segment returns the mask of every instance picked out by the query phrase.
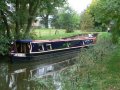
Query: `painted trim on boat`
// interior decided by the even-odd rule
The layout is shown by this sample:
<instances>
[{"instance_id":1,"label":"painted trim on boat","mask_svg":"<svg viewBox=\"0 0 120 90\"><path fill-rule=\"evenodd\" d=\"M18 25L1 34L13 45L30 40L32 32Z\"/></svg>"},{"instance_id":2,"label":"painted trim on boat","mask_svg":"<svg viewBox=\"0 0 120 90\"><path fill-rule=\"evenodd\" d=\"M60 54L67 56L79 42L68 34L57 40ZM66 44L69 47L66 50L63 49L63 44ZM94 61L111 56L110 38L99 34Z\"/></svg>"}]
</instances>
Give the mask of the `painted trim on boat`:
<instances>
[{"instance_id":1,"label":"painted trim on boat","mask_svg":"<svg viewBox=\"0 0 120 90\"><path fill-rule=\"evenodd\" d=\"M35 52L30 52L30 54L36 54L41 53L45 53L53 51L53 52L56 51L68 50L69 49L81 48L86 47L91 45L89 44L90 45L79 46L75 47L71 47L60 49L56 49L47 51ZM91 44L92 47L94 44Z\"/></svg>"}]
</instances>

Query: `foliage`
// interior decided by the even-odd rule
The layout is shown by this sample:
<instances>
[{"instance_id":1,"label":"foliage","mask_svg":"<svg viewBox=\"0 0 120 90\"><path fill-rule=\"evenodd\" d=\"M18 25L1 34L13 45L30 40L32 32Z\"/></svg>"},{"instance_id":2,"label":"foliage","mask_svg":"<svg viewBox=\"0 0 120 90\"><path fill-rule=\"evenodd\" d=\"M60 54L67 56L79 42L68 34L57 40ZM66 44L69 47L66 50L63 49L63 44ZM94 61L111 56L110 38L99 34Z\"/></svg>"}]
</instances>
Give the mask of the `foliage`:
<instances>
[{"instance_id":1,"label":"foliage","mask_svg":"<svg viewBox=\"0 0 120 90\"><path fill-rule=\"evenodd\" d=\"M2 22L4 23L5 29L7 33L7 37L11 37L12 38L14 37L16 39L26 38L26 36L28 37L32 24L35 19L37 15L39 9L41 11L43 15L45 14L50 15L55 8L60 6L61 4L63 5L65 1L66 0L50 0L52 1L46 0L33 0L35 1L29 0L11 0L7 1L9 0L3 0L5 1L0 1L1 6L0 7L0 13L1 19L0 23ZM11 35L15 34L14 35L14 36ZM49 12L46 12L47 11Z\"/></svg>"},{"instance_id":2,"label":"foliage","mask_svg":"<svg viewBox=\"0 0 120 90\"><path fill-rule=\"evenodd\" d=\"M118 42L118 39L120 35L120 25L119 27L120 21L120 15L119 17L120 12L119 7L120 9L120 1L118 0L93 0L92 4L91 5L88 9L88 12L92 14L94 17L96 22L104 24L107 29L109 27L110 28L113 35L113 40L116 40L114 41Z\"/></svg>"},{"instance_id":3,"label":"foliage","mask_svg":"<svg viewBox=\"0 0 120 90\"><path fill-rule=\"evenodd\" d=\"M120 84L119 79L119 64L117 64L119 61L118 57L120 56L118 54L116 55L118 48L116 45L112 44L111 39L111 35L105 33L103 34L98 36L98 38L97 45L96 45L93 47L86 49L82 49L79 56L77 61L76 64L69 69L65 70L62 74L62 86L63 90L91 90L89 89L96 90L109 90L111 88L116 90L120 88L119 85ZM115 58L110 58L113 57ZM114 65L114 70L113 68Z\"/></svg>"},{"instance_id":4,"label":"foliage","mask_svg":"<svg viewBox=\"0 0 120 90\"><path fill-rule=\"evenodd\" d=\"M90 31L94 28L94 19L91 14L90 14L86 12L85 12L81 14L80 19L81 17L80 22L80 26L81 30Z\"/></svg>"},{"instance_id":5,"label":"foliage","mask_svg":"<svg viewBox=\"0 0 120 90\"><path fill-rule=\"evenodd\" d=\"M67 33L72 32L73 32L74 29L78 29L79 27L79 22L80 18L78 14L69 7L67 6L68 7L64 7L63 10L53 17L52 24L53 27L60 29L61 28L62 29L66 29L66 32L69 32Z\"/></svg>"},{"instance_id":6,"label":"foliage","mask_svg":"<svg viewBox=\"0 0 120 90\"><path fill-rule=\"evenodd\" d=\"M3 34L7 36L8 38L12 38L10 36L10 30L9 26L7 22L8 21L6 17L7 17L7 14L4 12L7 12L8 7L6 3L8 2L6 1L0 1L0 5L1 3L0 8L0 24L1 28L0 29L0 33L3 32Z\"/></svg>"},{"instance_id":7,"label":"foliage","mask_svg":"<svg viewBox=\"0 0 120 90\"><path fill-rule=\"evenodd\" d=\"M34 89L37 90L55 90L55 86L54 86L52 78L48 77L47 80L45 77L41 78L36 78L38 77L35 78L29 82L33 84L31 85L34 85Z\"/></svg>"},{"instance_id":8,"label":"foliage","mask_svg":"<svg viewBox=\"0 0 120 90\"><path fill-rule=\"evenodd\" d=\"M33 1L29 0L25 1L27 0L21 0L23 1L17 0L18 1L14 0L6 0L2 2L2 0L0 3L3 3L4 6L1 6L0 13L2 17L2 21L3 21L6 28L8 34L7 37L9 36L9 38L12 30L12 32L15 31L15 38L22 38L19 36L21 36L25 37L27 33L28 34L29 33L32 22L32 21L34 18L36 14L36 10L37 10L39 5L40 5L41 0L37 0ZM14 27L11 27L12 26Z\"/></svg>"},{"instance_id":9,"label":"foliage","mask_svg":"<svg viewBox=\"0 0 120 90\"><path fill-rule=\"evenodd\" d=\"M0 35L1 39L0 37L0 55L3 55L8 54L9 46L9 39L2 35Z\"/></svg>"},{"instance_id":10,"label":"foliage","mask_svg":"<svg viewBox=\"0 0 120 90\"><path fill-rule=\"evenodd\" d=\"M48 28L48 24L50 23L50 16L52 16L56 13L58 12L57 8L63 7L66 2L66 0L54 0L48 1L50 0L43 0L45 1L41 3L40 7L43 7L39 9L38 15L41 17L42 17L42 19L41 23L45 25L45 28Z\"/></svg>"},{"instance_id":11,"label":"foliage","mask_svg":"<svg viewBox=\"0 0 120 90\"><path fill-rule=\"evenodd\" d=\"M5 28L5 27L2 21L0 21L0 35L6 35L4 30Z\"/></svg>"}]
</instances>

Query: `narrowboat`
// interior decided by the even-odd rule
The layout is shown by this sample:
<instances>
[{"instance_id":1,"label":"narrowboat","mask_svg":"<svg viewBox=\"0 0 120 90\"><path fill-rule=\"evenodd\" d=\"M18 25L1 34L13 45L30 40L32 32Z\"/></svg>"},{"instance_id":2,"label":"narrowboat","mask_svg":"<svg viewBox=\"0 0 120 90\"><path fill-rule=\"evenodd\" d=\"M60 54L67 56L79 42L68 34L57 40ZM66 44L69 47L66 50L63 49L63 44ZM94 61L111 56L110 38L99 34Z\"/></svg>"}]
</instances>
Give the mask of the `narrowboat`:
<instances>
[{"instance_id":1,"label":"narrowboat","mask_svg":"<svg viewBox=\"0 0 120 90\"><path fill-rule=\"evenodd\" d=\"M10 57L12 62L21 61L32 61L39 60L43 59L48 58L52 55L50 54L53 53L52 56L57 58L55 54L55 53L59 53L56 55L60 55L59 52L62 53L62 52L65 53L62 51L66 51L66 53L74 52L72 51L79 48L83 48L91 46L95 44L96 38L97 37L91 37L93 36L88 37L82 36L74 36L76 37L68 38L61 39L51 40L17 40L13 42L11 48L10 53ZM70 54L69 58L71 56Z\"/></svg>"}]
</instances>

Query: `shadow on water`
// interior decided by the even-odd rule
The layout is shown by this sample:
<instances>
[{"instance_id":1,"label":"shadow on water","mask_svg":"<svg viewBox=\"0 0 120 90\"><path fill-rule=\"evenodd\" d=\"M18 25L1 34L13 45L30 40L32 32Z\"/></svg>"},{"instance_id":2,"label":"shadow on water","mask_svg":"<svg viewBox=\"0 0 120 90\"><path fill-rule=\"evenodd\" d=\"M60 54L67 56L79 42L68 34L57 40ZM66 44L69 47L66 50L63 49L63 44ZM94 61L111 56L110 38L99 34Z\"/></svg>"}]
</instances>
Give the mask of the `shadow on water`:
<instances>
[{"instance_id":1,"label":"shadow on water","mask_svg":"<svg viewBox=\"0 0 120 90\"><path fill-rule=\"evenodd\" d=\"M51 77L52 79L52 81L56 89L57 90L61 90L61 82L60 82L58 77L59 77L58 71L59 72L64 69L74 64L74 63L76 59L76 57L73 57L73 58L65 60L66 59L62 60L56 60L50 61L52 60L46 60L37 62L33 62L17 63L13 63L7 62L7 59L2 60L2 62L0 62L0 90L42 90L37 88L38 87L36 83L34 83L36 79L43 78Z\"/></svg>"}]
</instances>

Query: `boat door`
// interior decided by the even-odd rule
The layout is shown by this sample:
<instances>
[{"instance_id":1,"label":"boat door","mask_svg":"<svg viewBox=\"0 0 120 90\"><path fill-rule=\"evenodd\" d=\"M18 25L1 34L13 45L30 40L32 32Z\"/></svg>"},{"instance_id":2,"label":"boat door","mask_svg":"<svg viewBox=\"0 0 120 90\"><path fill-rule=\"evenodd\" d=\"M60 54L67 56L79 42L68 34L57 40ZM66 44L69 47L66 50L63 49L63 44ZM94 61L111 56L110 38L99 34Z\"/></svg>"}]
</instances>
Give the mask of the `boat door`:
<instances>
[{"instance_id":1,"label":"boat door","mask_svg":"<svg viewBox=\"0 0 120 90\"><path fill-rule=\"evenodd\" d=\"M16 42L16 52L19 53L29 53L30 51L30 43L26 42L27 43L23 42L25 43L21 42Z\"/></svg>"}]
</instances>

